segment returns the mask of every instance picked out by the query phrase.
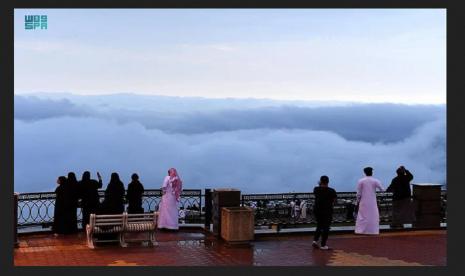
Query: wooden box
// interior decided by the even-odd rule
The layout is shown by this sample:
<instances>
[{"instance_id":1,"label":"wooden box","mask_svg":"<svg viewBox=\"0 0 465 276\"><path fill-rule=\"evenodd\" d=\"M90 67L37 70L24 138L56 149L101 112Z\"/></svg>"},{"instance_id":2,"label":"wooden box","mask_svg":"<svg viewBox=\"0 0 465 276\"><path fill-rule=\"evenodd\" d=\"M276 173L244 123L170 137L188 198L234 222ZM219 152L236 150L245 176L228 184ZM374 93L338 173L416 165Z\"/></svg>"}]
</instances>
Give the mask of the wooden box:
<instances>
[{"instance_id":1,"label":"wooden box","mask_svg":"<svg viewBox=\"0 0 465 276\"><path fill-rule=\"evenodd\" d=\"M221 210L221 237L225 240L229 242L247 242L254 239L254 213L252 208L248 207L223 207Z\"/></svg>"}]
</instances>

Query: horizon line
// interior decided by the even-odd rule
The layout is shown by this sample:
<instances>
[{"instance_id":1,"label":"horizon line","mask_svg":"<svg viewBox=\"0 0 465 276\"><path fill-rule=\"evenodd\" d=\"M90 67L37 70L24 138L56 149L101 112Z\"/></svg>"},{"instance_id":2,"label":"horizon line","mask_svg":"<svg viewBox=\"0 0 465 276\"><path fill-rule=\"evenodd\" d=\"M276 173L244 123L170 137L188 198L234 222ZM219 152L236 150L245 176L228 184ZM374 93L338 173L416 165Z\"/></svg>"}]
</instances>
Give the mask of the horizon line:
<instances>
[{"instance_id":1,"label":"horizon line","mask_svg":"<svg viewBox=\"0 0 465 276\"><path fill-rule=\"evenodd\" d=\"M447 102L416 102L394 101L366 101L336 100L326 99L328 100L316 99L291 99L255 97L254 96L244 97L234 97L230 96L226 97L218 97L194 96L171 95L131 92L124 92L94 93L84 94L72 92L43 92L37 91L35 92L14 92L14 96L34 96L34 94L39 95L52 95L56 96L60 95L81 96L90 96L88 97L97 96L146 96L171 98L188 99L224 100L250 100L263 101L286 102L296 102L319 103L327 103L350 104L388 104L411 105L447 105Z\"/></svg>"}]
</instances>

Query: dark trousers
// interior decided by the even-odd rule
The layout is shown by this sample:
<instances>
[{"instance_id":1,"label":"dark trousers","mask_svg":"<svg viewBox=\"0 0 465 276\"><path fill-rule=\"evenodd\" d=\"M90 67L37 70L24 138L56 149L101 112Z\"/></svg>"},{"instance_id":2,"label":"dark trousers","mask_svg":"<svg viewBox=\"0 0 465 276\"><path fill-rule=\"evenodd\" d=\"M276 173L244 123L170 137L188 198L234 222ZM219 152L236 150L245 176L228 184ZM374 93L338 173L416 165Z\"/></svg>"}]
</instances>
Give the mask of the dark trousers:
<instances>
[{"instance_id":1,"label":"dark trousers","mask_svg":"<svg viewBox=\"0 0 465 276\"><path fill-rule=\"evenodd\" d=\"M401 226L406 223L411 223L415 220L414 215L414 210L413 203L410 198L405 198L403 199L396 199L392 201L393 212L392 213L392 225L399 226Z\"/></svg>"},{"instance_id":2,"label":"dark trousers","mask_svg":"<svg viewBox=\"0 0 465 276\"><path fill-rule=\"evenodd\" d=\"M321 235L322 240L321 242L321 246L325 246L327 241L330 227L332 220L332 214L330 213L315 213L315 217L317 222L317 226L314 238L314 241L318 241Z\"/></svg>"}]
</instances>

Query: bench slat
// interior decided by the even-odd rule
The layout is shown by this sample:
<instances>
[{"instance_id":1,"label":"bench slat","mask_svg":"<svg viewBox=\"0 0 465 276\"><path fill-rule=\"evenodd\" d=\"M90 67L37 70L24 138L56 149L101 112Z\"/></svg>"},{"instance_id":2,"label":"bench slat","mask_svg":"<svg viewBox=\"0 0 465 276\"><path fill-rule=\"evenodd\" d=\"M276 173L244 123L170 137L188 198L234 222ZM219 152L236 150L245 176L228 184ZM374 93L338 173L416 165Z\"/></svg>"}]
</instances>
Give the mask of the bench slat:
<instances>
[{"instance_id":1,"label":"bench slat","mask_svg":"<svg viewBox=\"0 0 465 276\"><path fill-rule=\"evenodd\" d=\"M97 226L121 226L124 224L122 223L117 224L111 223L100 223L98 222L94 225Z\"/></svg>"},{"instance_id":2,"label":"bench slat","mask_svg":"<svg viewBox=\"0 0 465 276\"><path fill-rule=\"evenodd\" d=\"M100 218L96 218L95 221L97 222L101 221L108 222L121 222L125 219L123 218L106 218L104 219Z\"/></svg>"},{"instance_id":3,"label":"bench slat","mask_svg":"<svg viewBox=\"0 0 465 276\"><path fill-rule=\"evenodd\" d=\"M93 249L93 233L97 234L104 233L118 233L120 236L120 243L123 247L127 246L124 240L124 233L129 232L149 232L150 240L154 246L157 244L155 237L155 233L157 222L158 212L151 212L153 213L130 214L125 213L121 214L103 215L98 215L92 214L91 216L90 225L87 225L87 237L89 246Z\"/></svg>"},{"instance_id":4,"label":"bench slat","mask_svg":"<svg viewBox=\"0 0 465 276\"><path fill-rule=\"evenodd\" d=\"M153 222L154 219L152 218L150 219L145 219L129 220L128 218L127 222L134 222L132 223L141 222Z\"/></svg>"},{"instance_id":5,"label":"bench slat","mask_svg":"<svg viewBox=\"0 0 465 276\"><path fill-rule=\"evenodd\" d=\"M123 220L96 220L96 223L104 222L105 223L112 223L119 224L123 223Z\"/></svg>"},{"instance_id":6,"label":"bench slat","mask_svg":"<svg viewBox=\"0 0 465 276\"><path fill-rule=\"evenodd\" d=\"M112 215L95 215L96 219L109 218L122 218L125 216L122 214L114 214Z\"/></svg>"}]
</instances>

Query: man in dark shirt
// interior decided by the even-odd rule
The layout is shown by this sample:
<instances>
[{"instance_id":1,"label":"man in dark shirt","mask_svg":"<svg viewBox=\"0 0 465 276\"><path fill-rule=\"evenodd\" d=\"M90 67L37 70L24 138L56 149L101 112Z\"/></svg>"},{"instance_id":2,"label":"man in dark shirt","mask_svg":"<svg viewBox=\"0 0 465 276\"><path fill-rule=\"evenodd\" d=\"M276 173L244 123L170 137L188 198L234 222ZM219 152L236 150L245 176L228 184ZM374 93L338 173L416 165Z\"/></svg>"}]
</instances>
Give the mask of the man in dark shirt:
<instances>
[{"instance_id":1,"label":"man in dark shirt","mask_svg":"<svg viewBox=\"0 0 465 276\"><path fill-rule=\"evenodd\" d=\"M390 185L386 191L393 193L393 213L391 227L394 228L402 228L404 223L411 223L413 219L413 209L411 206L411 193L410 182L413 178L413 176L404 166L400 166L396 171L397 175L392 181Z\"/></svg>"},{"instance_id":2,"label":"man in dark shirt","mask_svg":"<svg viewBox=\"0 0 465 276\"><path fill-rule=\"evenodd\" d=\"M336 191L333 189L328 187L329 181L328 176L324 175L320 177L319 186L315 187L313 192L315 197L315 202L313 210L317 222L317 226L312 246L324 250L328 250L329 248L326 244L329 232L331 221L332 223L333 206L335 201L337 197ZM318 241L321 235L321 246L318 245Z\"/></svg>"}]
</instances>

